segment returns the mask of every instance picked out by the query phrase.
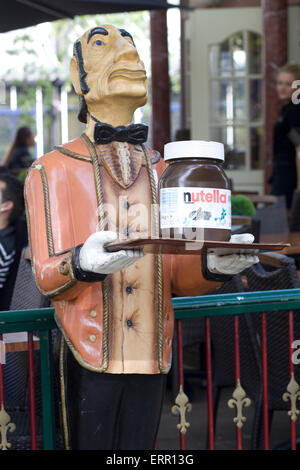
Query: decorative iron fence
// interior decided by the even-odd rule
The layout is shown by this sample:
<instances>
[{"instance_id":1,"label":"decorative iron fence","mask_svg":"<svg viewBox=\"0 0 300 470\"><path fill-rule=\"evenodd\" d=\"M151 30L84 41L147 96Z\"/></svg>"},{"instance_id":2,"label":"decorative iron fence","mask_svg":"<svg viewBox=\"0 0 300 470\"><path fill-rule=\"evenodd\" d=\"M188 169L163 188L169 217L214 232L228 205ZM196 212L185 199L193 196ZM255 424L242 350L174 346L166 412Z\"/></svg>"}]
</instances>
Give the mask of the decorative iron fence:
<instances>
[{"instance_id":1,"label":"decorative iron fence","mask_svg":"<svg viewBox=\"0 0 300 470\"><path fill-rule=\"evenodd\" d=\"M36 403L37 397L36 388L40 386L41 410L42 418L41 422L43 446L45 450L55 449L55 427L54 390L51 330L56 329L56 324L53 318L54 309L40 309L39 310L9 311L0 313L1 362L0 367L0 428L1 438L0 449L5 450L19 446L20 440L27 449L26 435L20 435L14 421L15 417L20 416L20 426L26 431L27 414L29 414L30 442L30 448L33 450L37 449L37 424ZM5 334L27 332L27 341L19 341L18 337L16 342L5 342ZM6 396L6 369L12 376L9 396ZM16 403L16 395L27 396L29 405ZM13 433L19 434L17 439L13 439L15 446L10 443ZM34 354L35 348L34 343L38 343L39 357ZM35 383L35 374L40 376L39 384ZM35 362L39 358L40 366L39 370L35 366ZM39 341L34 341L34 334L38 336ZM28 374L27 381L22 379L26 373ZM17 385L22 389L18 394ZM27 363L27 371L23 369Z\"/></svg>"},{"instance_id":2,"label":"decorative iron fence","mask_svg":"<svg viewBox=\"0 0 300 470\"><path fill-rule=\"evenodd\" d=\"M300 308L300 289L288 289L284 290L257 292L245 292L233 294L213 295L189 298L173 298L173 304L176 322L177 338L178 381L179 391L173 413L180 413L179 431L180 449L186 450L186 433L189 426L186 420L186 414L191 408L188 398L184 393L184 372L182 334L182 319L203 317L205 332L206 380L208 424L208 448L213 451L215 443L214 427L215 423L213 387L213 372L211 322L214 318L217 325L218 318L226 316L232 317L233 321L232 337L234 353L235 388L227 406L237 409L233 421L236 426L236 449L241 450L243 446L242 439L243 424L247 420L243 413L245 408L251 405L251 401L243 387L241 380L240 339L240 320L246 316L251 319L254 315L259 316L260 328L260 337L255 329L249 340L256 341L258 347L253 346L253 358L249 356L249 361L253 360L256 351L259 355L260 363L258 369L261 382L261 403L263 442L263 448L267 451L270 447L269 398L270 392L269 388L268 337L267 312L272 312L271 319L283 311L287 311L287 328L288 334L286 339L289 369L289 380L282 389L281 400L291 403L286 417L290 419L290 448L296 451L296 422L300 412L297 408L297 400L300 400L300 388L295 379L295 361L293 357L295 350L295 345L294 341L300 338L294 338L294 321L297 314L296 310ZM269 327L273 326L268 319ZM247 327L251 328L248 322Z\"/></svg>"}]
</instances>

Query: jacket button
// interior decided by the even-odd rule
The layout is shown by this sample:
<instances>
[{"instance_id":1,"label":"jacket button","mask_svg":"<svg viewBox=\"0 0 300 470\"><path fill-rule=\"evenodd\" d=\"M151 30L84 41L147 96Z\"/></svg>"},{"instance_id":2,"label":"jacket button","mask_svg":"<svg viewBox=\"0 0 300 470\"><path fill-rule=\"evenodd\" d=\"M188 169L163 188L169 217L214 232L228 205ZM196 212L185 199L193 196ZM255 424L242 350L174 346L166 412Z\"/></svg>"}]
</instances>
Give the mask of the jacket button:
<instances>
[{"instance_id":1,"label":"jacket button","mask_svg":"<svg viewBox=\"0 0 300 470\"><path fill-rule=\"evenodd\" d=\"M125 289L128 294L132 293L132 287L130 286L126 286L126 289Z\"/></svg>"},{"instance_id":2,"label":"jacket button","mask_svg":"<svg viewBox=\"0 0 300 470\"><path fill-rule=\"evenodd\" d=\"M95 342L96 340L96 336L95 335L91 335L90 334L89 339L91 342Z\"/></svg>"},{"instance_id":3,"label":"jacket button","mask_svg":"<svg viewBox=\"0 0 300 470\"><path fill-rule=\"evenodd\" d=\"M133 325L132 320L128 319L126 322L126 323L128 327L132 327Z\"/></svg>"},{"instance_id":4,"label":"jacket button","mask_svg":"<svg viewBox=\"0 0 300 470\"><path fill-rule=\"evenodd\" d=\"M90 316L93 318L95 318L97 314L98 313L94 310L93 310L90 312Z\"/></svg>"},{"instance_id":5,"label":"jacket button","mask_svg":"<svg viewBox=\"0 0 300 470\"><path fill-rule=\"evenodd\" d=\"M129 209L130 205L129 201L125 201L124 203L124 207L125 209Z\"/></svg>"}]
</instances>

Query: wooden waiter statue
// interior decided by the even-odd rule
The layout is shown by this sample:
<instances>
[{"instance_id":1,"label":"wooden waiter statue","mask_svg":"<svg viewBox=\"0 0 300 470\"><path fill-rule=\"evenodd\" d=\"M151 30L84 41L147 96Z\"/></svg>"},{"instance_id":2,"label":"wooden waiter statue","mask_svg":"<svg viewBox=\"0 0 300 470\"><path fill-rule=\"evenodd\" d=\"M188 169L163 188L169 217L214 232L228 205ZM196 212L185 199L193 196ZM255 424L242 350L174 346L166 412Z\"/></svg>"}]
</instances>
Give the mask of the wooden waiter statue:
<instances>
[{"instance_id":1,"label":"wooden waiter statue","mask_svg":"<svg viewBox=\"0 0 300 470\"><path fill-rule=\"evenodd\" d=\"M129 32L110 25L103 25L87 31L74 45L74 55L71 60L71 80L81 103L79 119L87 124L85 132L78 138L39 158L32 166L26 179L25 192L33 270L39 290L54 303L56 323L62 334L60 356L62 403L62 413L66 448L75 449L153 449L159 424L167 373L170 369L173 331L172 293L179 295L199 295L215 288L220 283L203 279L200 256L145 255L139 250L107 252L103 245L119 238L129 237L137 232L141 235L149 234L149 227L158 223L152 209L157 200L154 172L160 156L144 144L147 138L147 126L132 123L134 111L147 102L147 80L144 66ZM233 255L231 268L222 269L221 257L215 256L215 272L236 273L258 261L255 257Z\"/></svg>"}]
</instances>

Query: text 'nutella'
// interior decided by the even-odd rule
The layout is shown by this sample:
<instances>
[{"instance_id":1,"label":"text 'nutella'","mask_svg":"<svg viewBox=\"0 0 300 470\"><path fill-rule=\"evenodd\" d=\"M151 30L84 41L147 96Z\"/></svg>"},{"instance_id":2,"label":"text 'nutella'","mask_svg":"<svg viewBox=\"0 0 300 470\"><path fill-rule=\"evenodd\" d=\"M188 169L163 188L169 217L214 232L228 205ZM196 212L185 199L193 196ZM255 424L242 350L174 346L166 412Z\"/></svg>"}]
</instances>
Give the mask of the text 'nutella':
<instances>
[{"instance_id":1,"label":"text 'nutella'","mask_svg":"<svg viewBox=\"0 0 300 470\"><path fill-rule=\"evenodd\" d=\"M159 182L160 208L160 223L161 235L176 238L211 240L225 241L229 240L231 232L231 198L230 183L222 167L224 159L224 145L217 142L195 141L181 141L165 144L165 161L168 161L168 166L162 175Z\"/></svg>"}]
</instances>

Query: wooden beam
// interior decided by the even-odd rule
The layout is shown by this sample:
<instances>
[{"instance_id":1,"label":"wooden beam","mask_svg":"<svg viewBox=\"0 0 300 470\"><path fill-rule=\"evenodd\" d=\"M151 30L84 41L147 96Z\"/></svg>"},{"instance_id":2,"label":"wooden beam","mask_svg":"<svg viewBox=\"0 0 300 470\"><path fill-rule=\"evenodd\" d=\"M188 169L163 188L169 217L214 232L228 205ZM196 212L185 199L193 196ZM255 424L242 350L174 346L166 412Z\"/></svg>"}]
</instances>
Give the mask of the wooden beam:
<instances>
[{"instance_id":1,"label":"wooden beam","mask_svg":"<svg viewBox=\"0 0 300 470\"><path fill-rule=\"evenodd\" d=\"M152 84L151 88L152 92L152 147L163 155L164 144L170 142L170 86L168 62L167 20L166 11L161 11L151 11L150 16L151 46L151 66Z\"/></svg>"},{"instance_id":2,"label":"wooden beam","mask_svg":"<svg viewBox=\"0 0 300 470\"><path fill-rule=\"evenodd\" d=\"M270 191L269 179L272 173L273 147L273 131L274 125L280 114L281 104L277 96L276 87L276 76L277 70L287 62L287 0L262 0L263 16L263 101L264 121L265 125L264 129L264 161L265 193Z\"/></svg>"},{"instance_id":3,"label":"wooden beam","mask_svg":"<svg viewBox=\"0 0 300 470\"><path fill-rule=\"evenodd\" d=\"M187 17L186 10L182 9L180 11L180 24L181 28L180 47L180 66L181 88L180 102L181 104L181 112L180 121L181 129L184 129L186 125L186 81L185 58L185 42L184 38L185 38L186 21ZM185 1L181 1L181 5L183 5Z\"/></svg>"}]
</instances>

